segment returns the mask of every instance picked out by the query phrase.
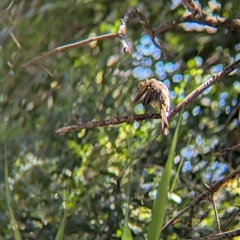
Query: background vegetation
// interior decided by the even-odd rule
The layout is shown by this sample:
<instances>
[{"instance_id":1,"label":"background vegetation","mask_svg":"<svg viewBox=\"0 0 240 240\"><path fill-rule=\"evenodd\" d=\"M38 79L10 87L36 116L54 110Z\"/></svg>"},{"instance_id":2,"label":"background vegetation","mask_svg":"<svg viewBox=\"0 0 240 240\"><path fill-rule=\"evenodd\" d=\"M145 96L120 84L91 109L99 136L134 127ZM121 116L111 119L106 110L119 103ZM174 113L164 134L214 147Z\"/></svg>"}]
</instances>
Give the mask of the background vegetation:
<instances>
[{"instance_id":1,"label":"background vegetation","mask_svg":"<svg viewBox=\"0 0 240 240\"><path fill-rule=\"evenodd\" d=\"M1 121L1 164L0 173L1 179L0 234L2 239L14 239L11 228L9 210L6 199L4 180L4 160L7 160L9 186L11 197L11 205L23 239L55 239L66 208L66 226L64 239L119 239L122 235L127 204L129 199L129 226L134 239L144 239L151 216L151 210L158 183L167 158L178 118L178 114L170 121L170 133L167 137L162 134L149 146L160 130L159 120L149 120L74 132L61 135L54 133L57 128L73 124L72 115L77 116L80 121L84 122L140 113L155 110L139 105L135 106L132 102L133 95L137 92L137 82L148 77L156 77L167 85L171 93L172 106L176 105L188 94L216 73L240 57L240 30L207 27L199 24L189 23L182 24L159 35L159 39L167 54L166 60L144 32L137 18L131 19L128 25L127 39L132 49L132 54L123 54L119 39L108 39L55 54L29 67L27 72L21 69L22 64L46 50L94 36L117 31L122 17L128 8L139 7L153 27L181 16L188 11L177 1L117 1L103 0L95 1L75 0L35 1L3 1L1 40L2 50ZM238 167L240 162L240 151L233 151L221 156L211 154L240 143L239 115L240 97L240 71L235 71L207 90L185 108L179 134L172 175L173 180L182 159L183 164L174 188L169 197L165 222L168 221L206 189L206 184L210 185ZM204 236L218 231L211 201L207 199L199 204L194 210L191 229L188 227L189 213L184 215L173 225L163 231L161 239L181 239ZM221 226L224 227L240 205L240 183L238 178L226 184L215 196ZM239 1L204 1L200 2L202 9L209 15L235 18L239 18ZM238 214L224 230L240 228L240 215ZM130 165L140 159L130 178L127 173ZM130 186L130 195L126 189Z\"/></svg>"}]
</instances>

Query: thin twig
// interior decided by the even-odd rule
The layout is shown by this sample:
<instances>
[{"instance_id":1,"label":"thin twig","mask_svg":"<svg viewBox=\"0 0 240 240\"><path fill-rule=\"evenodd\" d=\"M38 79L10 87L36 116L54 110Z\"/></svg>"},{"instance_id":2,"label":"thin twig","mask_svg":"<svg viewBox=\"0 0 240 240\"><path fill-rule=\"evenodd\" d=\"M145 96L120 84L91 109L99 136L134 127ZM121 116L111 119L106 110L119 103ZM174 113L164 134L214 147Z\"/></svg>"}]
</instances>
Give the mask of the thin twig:
<instances>
[{"instance_id":1,"label":"thin twig","mask_svg":"<svg viewBox=\"0 0 240 240\"><path fill-rule=\"evenodd\" d=\"M123 51L126 55L127 54L131 52L129 47L125 39L126 34L127 30L126 23L122 18L121 20L121 25L119 27L118 32L118 36L122 45Z\"/></svg>"},{"instance_id":2,"label":"thin twig","mask_svg":"<svg viewBox=\"0 0 240 240\"><path fill-rule=\"evenodd\" d=\"M238 110L240 115L240 101L231 111L224 123L224 125L223 129L221 129L220 133L219 142L224 142L222 141L223 137L223 136L226 132L226 130L229 124L233 117L237 112ZM222 151L220 151L221 146L219 144L218 148L219 152L211 153L214 155L219 155L217 156L224 155L226 153L231 152L229 151L233 151L235 150L234 147L236 146L233 146L233 149L229 148L231 149L226 149ZM240 151L240 147L239 145L239 149ZM240 123L240 118L239 121Z\"/></svg>"},{"instance_id":3,"label":"thin twig","mask_svg":"<svg viewBox=\"0 0 240 240\"><path fill-rule=\"evenodd\" d=\"M224 177L215 183L213 184L206 190L192 201L189 205L182 210L174 217L163 226L162 231L172 224L178 219L186 212L195 206L201 201L205 199L211 194L215 193L220 188L227 182L236 178L240 173L240 168L239 168L228 175Z\"/></svg>"},{"instance_id":4,"label":"thin twig","mask_svg":"<svg viewBox=\"0 0 240 240\"><path fill-rule=\"evenodd\" d=\"M192 221L194 217L194 207L192 208L190 208L189 217L187 225L186 232L190 231L192 228Z\"/></svg>"},{"instance_id":5,"label":"thin twig","mask_svg":"<svg viewBox=\"0 0 240 240\"><path fill-rule=\"evenodd\" d=\"M167 58L164 50L161 45L157 42L156 43L155 36L157 35L155 35L153 30L149 24L145 16L138 8L134 8L127 11L123 19L122 20L122 24L126 27L127 24L130 19L134 17L135 14L139 19L140 24L141 24L143 29L148 36L150 36L151 39L154 45L162 51L165 60Z\"/></svg>"},{"instance_id":6,"label":"thin twig","mask_svg":"<svg viewBox=\"0 0 240 240\"><path fill-rule=\"evenodd\" d=\"M204 237L197 238L191 239L186 239L189 240L217 240L228 239L232 239L233 237L240 236L240 229L236 229L234 230L222 233L215 234Z\"/></svg>"},{"instance_id":7,"label":"thin twig","mask_svg":"<svg viewBox=\"0 0 240 240\"><path fill-rule=\"evenodd\" d=\"M228 116L224 124L224 127L222 131L225 131L227 127L229 124L229 123L233 117L237 112L238 111L240 111L240 101L232 110L230 114Z\"/></svg>"},{"instance_id":8,"label":"thin twig","mask_svg":"<svg viewBox=\"0 0 240 240\"><path fill-rule=\"evenodd\" d=\"M216 152L212 153L213 155L220 156L230 152L236 150L240 149L240 144L238 144L234 146L223 150L224 151L219 152Z\"/></svg>"},{"instance_id":9,"label":"thin twig","mask_svg":"<svg viewBox=\"0 0 240 240\"><path fill-rule=\"evenodd\" d=\"M147 20L146 19L146 18L142 12L138 9L135 9L135 15L139 17L139 21L142 26L144 30L149 36L153 36L152 34L152 30Z\"/></svg>"},{"instance_id":10,"label":"thin twig","mask_svg":"<svg viewBox=\"0 0 240 240\"><path fill-rule=\"evenodd\" d=\"M217 225L218 233L221 233L221 230L220 223L217 211L216 203L215 202L213 194L214 195L214 193L212 194L210 194L210 198L212 203L215 217Z\"/></svg>"},{"instance_id":11,"label":"thin twig","mask_svg":"<svg viewBox=\"0 0 240 240\"><path fill-rule=\"evenodd\" d=\"M29 65L34 63L55 53L65 51L65 50L77 47L84 45L93 41L98 41L106 39L113 38L117 37L119 35L116 33L110 33L108 34L107 34L90 38L80 41L79 41L75 43L69 44L62 46L56 48L43 53L35 57L23 65L22 66L23 69L26 69Z\"/></svg>"},{"instance_id":12,"label":"thin twig","mask_svg":"<svg viewBox=\"0 0 240 240\"><path fill-rule=\"evenodd\" d=\"M22 50L22 47L20 43L12 31L9 29L9 33L15 43L20 50Z\"/></svg>"},{"instance_id":13,"label":"thin twig","mask_svg":"<svg viewBox=\"0 0 240 240\"><path fill-rule=\"evenodd\" d=\"M186 6L189 11L195 14L202 14L202 12L200 8L194 1L190 0L182 0L183 5Z\"/></svg>"},{"instance_id":14,"label":"thin twig","mask_svg":"<svg viewBox=\"0 0 240 240\"><path fill-rule=\"evenodd\" d=\"M233 220L240 212L240 206L235 206L238 207L237 211L235 213L231 214L231 215L224 227L221 229L226 230L227 228Z\"/></svg>"}]
</instances>

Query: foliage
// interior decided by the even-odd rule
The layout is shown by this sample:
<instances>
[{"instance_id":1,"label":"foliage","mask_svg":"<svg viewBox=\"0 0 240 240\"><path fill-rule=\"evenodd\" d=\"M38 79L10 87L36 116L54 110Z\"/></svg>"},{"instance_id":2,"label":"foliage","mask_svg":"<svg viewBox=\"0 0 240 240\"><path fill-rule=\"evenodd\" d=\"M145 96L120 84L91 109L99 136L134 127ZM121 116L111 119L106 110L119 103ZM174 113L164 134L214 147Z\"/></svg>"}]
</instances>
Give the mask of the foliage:
<instances>
[{"instance_id":1,"label":"foliage","mask_svg":"<svg viewBox=\"0 0 240 240\"><path fill-rule=\"evenodd\" d=\"M144 109L142 105L133 106L132 99L137 90L137 81L155 76L169 87L173 107L177 104L189 93L240 56L240 32L222 28L217 29L192 23L185 23L159 35L159 40L167 54L167 60L163 59L160 51L145 34L136 17L128 23L127 39L132 46L132 54L123 55L118 39L109 39L55 54L29 67L27 72L21 69L21 65L41 53L61 45L109 32L116 32L126 9L138 6L145 15L152 27L184 15L187 10L175 1L96 1L72 0L38 1L14 1L10 6L7 0L2 16L3 28L1 32L2 57L1 126L1 149L6 145L6 151L1 151L0 188L4 193L4 160L8 160L8 181L11 197L11 205L23 239L54 239L57 235L61 222L65 222L65 239L120 239L124 228L124 219L128 219L128 225L134 239L145 239L151 216L152 206L168 155L178 119L178 114L170 121L170 136L161 135L148 147L159 131L160 125L159 120L136 122L57 135L54 129L72 124L71 115L76 116L83 122L152 111L150 107ZM233 146L240 138L238 110L240 97L239 71L235 71L207 90L184 109L182 122L179 132L172 172L172 182L177 171L180 160L184 159L182 168L172 193L170 194L164 222L169 221L175 214L186 206L209 185L239 166L240 161L239 150L217 157L211 153ZM206 200L196 207L192 221L192 229L187 229L189 214L184 214L180 220L162 232L162 239L174 239L204 236L217 231L213 208L210 200ZM235 179L222 188L216 199L221 226L225 226L239 203L239 179ZM202 9L209 14L233 18L238 18L239 1L201 1ZM10 224L10 215L6 196L2 194L0 235L5 239L15 239ZM240 228L238 215L226 229ZM139 159L141 159L129 178L129 167Z\"/></svg>"}]
</instances>

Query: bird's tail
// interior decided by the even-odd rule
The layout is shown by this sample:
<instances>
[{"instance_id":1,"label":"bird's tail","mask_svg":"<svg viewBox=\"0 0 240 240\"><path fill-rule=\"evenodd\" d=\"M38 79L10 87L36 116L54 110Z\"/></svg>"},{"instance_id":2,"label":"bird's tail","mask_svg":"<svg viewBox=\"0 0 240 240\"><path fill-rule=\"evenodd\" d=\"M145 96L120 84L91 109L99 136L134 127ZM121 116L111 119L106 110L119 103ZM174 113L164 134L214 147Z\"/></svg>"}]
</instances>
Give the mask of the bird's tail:
<instances>
[{"instance_id":1,"label":"bird's tail","mask_svg":"<svg viewBox=\"0 0 240 240\"><path fill-rule=\"evenodd\" d=\"M168 135L169 133L169 128L168 121L167 117L166 112L165 110L161 110L161 114L162 124L162 128L164 135Z\"/></svg>"}]
</instances>

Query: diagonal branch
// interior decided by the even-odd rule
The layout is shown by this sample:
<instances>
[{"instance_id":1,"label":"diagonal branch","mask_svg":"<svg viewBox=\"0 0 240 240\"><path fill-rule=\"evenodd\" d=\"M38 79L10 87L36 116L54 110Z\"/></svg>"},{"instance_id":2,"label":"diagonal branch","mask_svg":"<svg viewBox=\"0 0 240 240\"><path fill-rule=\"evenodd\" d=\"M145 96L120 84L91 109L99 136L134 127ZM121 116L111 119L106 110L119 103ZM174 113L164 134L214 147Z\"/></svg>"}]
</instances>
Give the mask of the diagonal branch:
<instances>
[{"instance_id":1,"label":"diagonal branch","mask_svg":"<svg viewBox=\"0 0 240 240\"><path fill-rule=\"evenodd\" d=\"M223 150L224 151L218 152L211 153L214 155L219 156L223 155L232 151L239 150L240 150L240 144L238 144L234 146Z\"/></svg>"},{"instance_id":2,"label":"diagonal branch","mask_svg":"<svg viewBox=\"0 0 240 240\"><path fill-rule=\"evenodd\" d=\"M201 10L195 2L191 0L182 0L183 5L186 7L187 7L188 10L196 15L197 14L202 14L202 11Z\"/></svg>"},{"instance_id":3,"label":"diagonal branch","mask_svg":"<svg viewBox=\"0 0 240 240\"><path fill-rule=\"evenodd\" d=\"M103 39L114 38L118 36L118 34L116 33L109 33L111 34L107 34L100 36L98 36L86 39L86 40L79 41L75 43L69 44L62 46L56 48L43 53L35 57L23 65L22 66L22 67L24 70L30 65L38 61L51 55L55 53L64 51L72 48L81 46L94 41L105 40Z\"/></svg>"},{"instance_id":4,"label":"diagonal branch","mask_svg":"<svg viewBox=\"0 0 240 240\"><path fill-rule=\"evenodd\" d=\"M233 239L233 237L240 236L240 229L237 229L233 230L226 232L216 234L207 236L205 237L196 238L192 239L187 239L190 240L218 240L229 239Z\"/></svg>"},{"instance_id":5,"label":"diagonal branch","mask_svg":"<svg viewBox=\"0 0 240 240\"><path fill-rule=\"evenodd\" d=\"M206 190L192 201L189 205L182 210L173 218L169 221L163 226L162 231L172 224L184 214L184 213L193 208L201 201L205 199L211 194L211 195L219 190L219 188L220 188L229 181L235 179L239 174L240 176L240 168L239 168L228 175L218 181L207 188L207 190Z\"/></svg>"},{"instance_id":6,"label":"diagonal branch","mask_svg":"<svg viewBox=\"0 0 240 240\"><path fill-rule=\"evenodd\" d=\"M157 27L152 29L152 36L156 36L161 33L170 29L179 24L187 22L192 22L208 26L217 28L219 27L226 28L234 30L240 30L240 20L238 19L231 19L229 18L227 19L219 17L213 17L205 15L199 15L189 14L187 15L170 21L162 24Z\"/></svg>"},{"instance_id":7,"label":"diagonal branch","mask_svg":"<svg viewBox=\"0 0 240 240\"><path fill-rule=\"evenodd\" d=\"M208 80L196 89L185 98L184 98L182 102L177 105L170 113L171 118L172 117L190 102L203 92L205 90L217 82L225 76L227 75L236 69L240 67L240 59L239 59L235 61L235 62L228 66L222 71L216 74L214 74L212 78Z\"/></svg>"},{"instance_id":8,"label":"diagonal branch","mask_svg":"<svg viewBox=\"0 0 240 240\"><path fill-rule=\"evenodd\" d=\"M229 225L237 215L238 217L240 213L240 206L235 206L239 208L232 214L231 215L227 222L223 228L223 230L227 229L227 228Z\"/></svg>"},{"instance_id":9,"label":"diagonal branch","mask_svg":"<svg viewBox=\"0 0 240 240\"><path fill-rule=\"evenodd\" d=\"M82 129L90 129L98 127L102 127L112 125L117 125L126 122L138 121L142 121L148 119L159 119L161 115L157 114L154 114L149 113L145 114L141 114L139 115L127 116L117 117L110 119L98 121L93 121L86 123L82 123L76 119L74 120L78 123L75 125L60 128L55 131L57 133L64 133L72 131L78 131ZM201 85L180 102L175 108L170 111L168 119L170 120L171 118L177 114L180 110L191 102L199 95L205 90L233 71L238 68L240 67L240 59L239 59L235 61L235 62L228 66L222 71L216 74L214 74L212 78L211 78Z\"/></svg>"},{"instance_id":10,"label":"diagonal branch","mask_svg":"<svg viewBox=\"0 0 240 240\"><path fill-rule=\"evenodd\" d=\"M219 217L217 210L216 204L215 202L214 195L212 194L210 194L210 199L212 203L215 217L217 227L218 231L218 233L221 233L222 232L221 229Z\"/></svg>"}]
</instances>

